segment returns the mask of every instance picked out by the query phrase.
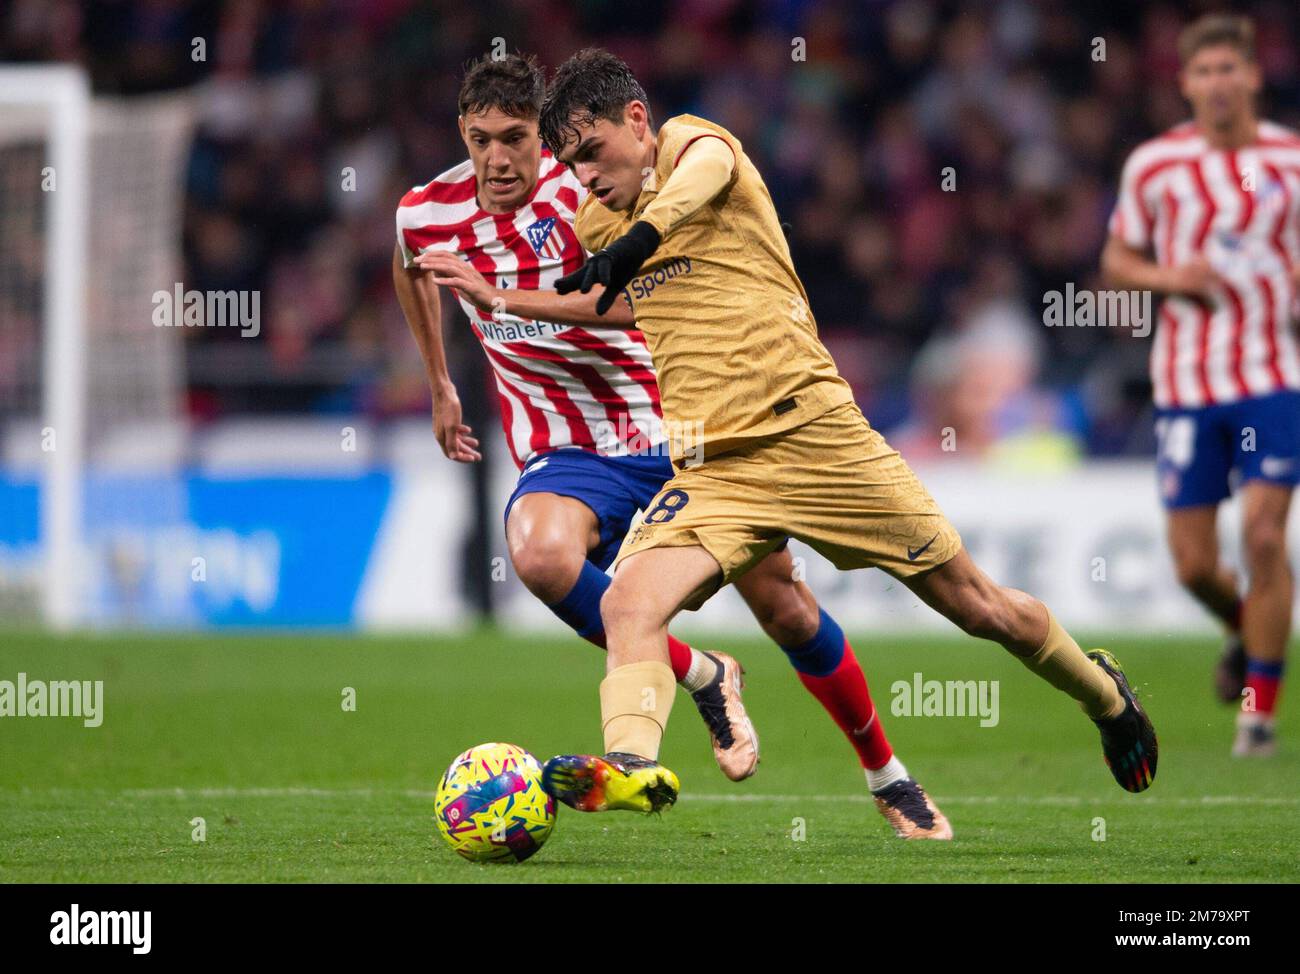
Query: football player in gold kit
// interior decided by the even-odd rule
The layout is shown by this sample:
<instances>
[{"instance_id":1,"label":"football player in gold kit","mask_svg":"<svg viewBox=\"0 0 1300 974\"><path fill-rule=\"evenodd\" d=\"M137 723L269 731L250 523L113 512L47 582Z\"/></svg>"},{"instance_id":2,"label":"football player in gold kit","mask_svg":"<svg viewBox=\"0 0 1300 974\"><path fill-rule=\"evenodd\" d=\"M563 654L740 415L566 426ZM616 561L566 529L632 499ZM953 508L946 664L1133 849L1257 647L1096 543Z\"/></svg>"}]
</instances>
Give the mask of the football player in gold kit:
<instances>
[{"instance_id":1,"label":"football player in gold kit","mask_svg":"<svg viewBox=\"0 0 1300 974\"><path fill-rule=\"evenodd\" d=\"M644 91L620 58L590 48L567 60L552 81L539 119L543 139L591 193L576 214L575 231L592 258L556 286L561 293L605 285L596 311L605 311L620 292L626 295L654 358L667 428L704 430L703 461L688 463L680 443L672 445L675 471L619 550L613 583L601 601L609 654L600 694L605 755L564 755L547 761L543 783L556 798L580 810L658 810L676 800L680 782L656 759L675 693L665 653L665 630L678 611L697 607L792 536L806 543L841 569L881 567L967 633L998 642L1036 674L1074 699L1100 729L1105 760L1121 787L1137 793L1149 787L1157 769L1156 732L1114 658L1102 649L1085 654L1038 599L992 582L972 561L955 530L904 461L866 421L821 341L767 187L735 136L710 121L687 115L671 118L655 131Z\"/></svg>"}]
</instances>

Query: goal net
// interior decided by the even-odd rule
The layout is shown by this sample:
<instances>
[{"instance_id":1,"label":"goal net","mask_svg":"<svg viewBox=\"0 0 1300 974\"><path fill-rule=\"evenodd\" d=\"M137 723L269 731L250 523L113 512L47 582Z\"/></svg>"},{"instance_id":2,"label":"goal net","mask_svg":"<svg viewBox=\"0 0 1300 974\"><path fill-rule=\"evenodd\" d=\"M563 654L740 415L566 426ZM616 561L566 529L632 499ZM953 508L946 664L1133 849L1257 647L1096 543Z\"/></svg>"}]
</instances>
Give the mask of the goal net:
<instances>
[{"instance_id":1,"label":"goal net","mask_svg":"<svg viewBox=\"0 0 1300 974\"><path fill-rule=\"evenodd\" d=\"M164 497L145 498L113 469L116 461L182 415L183 355L178 331L152 326L152 295L179 282L183 185L193 120L192 100L187 94L123 99L92 98L84 71L70 66L0 66L0 617L8 622L41 621L60 629L97 622L96 592L113 573L123 571L122 554L113 539L115 526L130 522L144 504L167 503Z\"/></svg>"}]
</instances>

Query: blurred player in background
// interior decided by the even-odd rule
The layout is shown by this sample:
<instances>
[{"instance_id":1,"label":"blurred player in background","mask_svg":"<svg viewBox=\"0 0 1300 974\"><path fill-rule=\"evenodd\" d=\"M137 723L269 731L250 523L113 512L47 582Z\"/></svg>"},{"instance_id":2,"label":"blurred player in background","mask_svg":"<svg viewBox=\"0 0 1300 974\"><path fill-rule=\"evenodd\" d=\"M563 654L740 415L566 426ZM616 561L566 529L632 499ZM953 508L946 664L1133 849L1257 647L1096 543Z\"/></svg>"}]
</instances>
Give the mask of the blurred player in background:
<instances>
[{"instance_id":1,"label":"blurred player in background","mask_svg":"<svg viewBox=\"0 0 1300 974\"><path fill-rule=\"evenodd\" d=\"M1249 19L1211 14L1186 27L1179 41L1182 92L1192 107L1193 119L1139 146L1126 161L1102 266L1114 286L1164 295L1149 364L1157 417L1159 489L1168 513L1168 539L1180 582L1228 628L1225 652L1215 672L1216 691L1226 703L1242 699L1233 755L1270 755L1275 749L1274 717L1291 625L1293 582L1286 549L1286 526L1293 491L1300 478L1300 368L1293 314L1300 263L1300 136L1257 116L1255 103L1262 84ZM1217 508L1233 491L1232 471L1239 475L1243 549L1248 581L1242 598L1234 569L1220 562L1216 531Z\"/></svg>"},{"instance_id":2,"label":"blurred player in background","mask_svg":"<svg viewBox=\"0 0 1300 974\"><path fill-rule=\"evenodd\" d=\"M674 472L667 453L654 365L626 301L617 301L603 317L594 308L604 289L589 295L555 293L555 280L582 267L586 257L571 224L587 190L541 146L537 123L544 89L543 74L530 57L482 58L468 69L459 96L460 130L471 158L402 198L393 278L411 330L420 346L433 393L434 428L446 456L463 463L480 459L478 440L461 420L459 400L446 368L436 285L453 286L494 371L507 444L522 473L504 514L511 561L525 585L580 636L602 647L606 641L599 605L611 581L606 571L638 510L646 508ZM950 839L950 825L893 753L870 696L865 677L844 634L796 575L792 558L783 543L736 586L768 635L785 650L803 682L853 743L880 811L900 838ZM741 701L740 666L730 655L700 651L665 633L671 680L688 690L710 730L715 757L726 776L738 781L754 773L759 742ZM614 760L607 772L626 779L629 773ZM617 781L606 792L616 802Z\"/></svg>"},{"instance_id":3,"label":"blurred player in background","mask_svg":"<svg viewBox=\"0 0 1300 974\"><path fill-rule=\"evenodd\" d=\"M673 443L675 473L617 555L615 578L602 604L611 667L601 692L606 755L561 755L547 762L543 780L556 798L584 811L608 807L597 797L606 783L609 755L635 755L638 780L651 803L677 788L676 776L656 760L671 706L670 693L648 722L641 704L645 685L671 687L662 634L678 612L705 602L722 584L737 583L790 536L806 542L841 569L880 567L969 634L997 641L1037 675L1074 698L1100 729L1105 759L1119 785L1134 793L1148 788L1157 770L1156 734L1113 657L1102 650L1085 654L1038 599L994 583L970 560L956 531L902 459L866 421L818 334L766 185L736 138L716 124L689 114L670 118L656 134L643 90L623 61L601 49L587 49L566 61L552 81L540 119L543 139L589 191L575 222L578 238L594 255L584 267L556 282L561 293L605 286L596 311L611 309L620 290L628 295L659 372L664 413L672 422L695 417L706 431L703 464L685 464L680 444Z\"/></svg>"}]
</instances>

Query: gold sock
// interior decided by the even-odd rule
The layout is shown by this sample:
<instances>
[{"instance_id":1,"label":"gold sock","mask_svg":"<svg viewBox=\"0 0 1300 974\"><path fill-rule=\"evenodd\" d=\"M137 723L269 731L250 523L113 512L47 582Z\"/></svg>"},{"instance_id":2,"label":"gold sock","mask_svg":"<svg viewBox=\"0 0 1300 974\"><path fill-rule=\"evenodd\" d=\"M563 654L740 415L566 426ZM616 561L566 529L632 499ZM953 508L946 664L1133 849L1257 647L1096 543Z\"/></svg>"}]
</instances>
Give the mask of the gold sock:
<instances>
[{"instance_id":1,"label":"gold sock","mask_svg":"<svg viewBox=\"0 0 1300 974\"><path fill-rule=\"evenodd\" d=\"M1025 666L1056 688L1065 692L1080 703L1083 710L1091 718L1098 719L1118 716L1124 710L1124 700L1112 678L1082 652L1077 643L1060 625L1048 609L1049 629L1042 647L1032 655L1018 657Z\"/></svg>"},{"instance_id":2,"label":"gold sock","mask_svg":"<svg viewBox=\"0 0 1300 974\"><path fill-rule=\"evenodd\" d=\"M654 660L623 665L612 670L600 684L602 723L606 753L623 752L657 760L659 748L676 692L676 682L669 664Z\"/></svg>"}]
</instances>

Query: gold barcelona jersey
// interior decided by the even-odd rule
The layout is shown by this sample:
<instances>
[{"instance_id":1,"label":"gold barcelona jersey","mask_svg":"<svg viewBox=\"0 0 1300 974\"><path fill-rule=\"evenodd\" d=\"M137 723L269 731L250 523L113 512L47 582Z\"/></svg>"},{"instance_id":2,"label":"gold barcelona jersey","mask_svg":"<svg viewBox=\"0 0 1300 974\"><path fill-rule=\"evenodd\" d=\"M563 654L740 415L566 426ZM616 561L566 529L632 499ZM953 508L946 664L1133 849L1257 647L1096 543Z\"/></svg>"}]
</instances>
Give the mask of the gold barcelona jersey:
<instances>
[{"instance_id":1,"label":"gold barcelona jersey","mask_svg":"<svg viewBox=\"0 0 1300 974\"><path fill-rule=\"evenodd\" d=\"M722 127L699 117L683 115L668 120L658 132L656 164L632 210L615 213L589 195L577 212L575 227L581 243L594 253L623 235L652 203L686 149L698 138L721 137L737 160L726 188L669 233L625 290L656 366L665 422L675 462L690 454L707 458L802 425L853 399L851 391L819 338L804 288L796 275L785 236L767 188L737 139ZM692 441L702 433L704 449Z\"/></svg>"}]
</instances>

